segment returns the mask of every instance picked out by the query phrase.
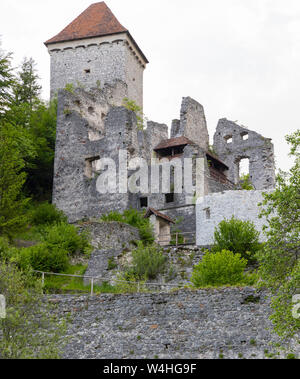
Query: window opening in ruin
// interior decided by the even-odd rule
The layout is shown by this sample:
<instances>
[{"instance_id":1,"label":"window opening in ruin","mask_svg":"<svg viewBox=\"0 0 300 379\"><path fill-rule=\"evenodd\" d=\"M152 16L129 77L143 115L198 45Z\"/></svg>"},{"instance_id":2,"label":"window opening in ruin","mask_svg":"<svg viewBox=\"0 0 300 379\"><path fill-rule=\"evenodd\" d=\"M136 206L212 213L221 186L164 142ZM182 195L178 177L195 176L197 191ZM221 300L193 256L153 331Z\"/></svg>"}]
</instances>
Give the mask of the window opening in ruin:
<instances>
[{"instance_id":1,"label":"window opening in ruin","mask_svg":"<svg viewBox=\"0 0 300 379\"><path fill-rule=\"evenodd\" d=\"M100 156L95 156L97 157L93 157L85 159L85 176L90 179L93 179L95 176L96 172L100 170Z\"/></svg>"},{"instance_id":2,"label":"window opening in ruin","mask_svg":"<svg viewBox=\"0 0 300 379\"><path fill-rule=\"evenodd\" d=\"M239 178L240 180L246 176L250 174L250 167L249 169L250 163L249 158L244 158L240 160L239 165Z\"/></svg>"},{"instance_id":3,"label":"window opening in ruin","mask_svg":"<svg viewBox=\"0 0 300 379\"><path fill-rule=\"evenodd\" d=\"M210 208L207 208L206 210L205 208L206 218L208 220L212 219L211 218L211 213Z\"/></svg>"},{"instance_id":4,"label":"window opening in ruin","mask_svg":"<svg viewBox=\"0 0 300 379\"><path fill-rule=\"evenodd\" d=\"M167 204L172 203L174 203L175 200L174 193L169 193L171 194L166 194L165 197L165 201Z\"/></svg>"},{"instance_id":5,"label":"window opening in ruin","mask_svg":"<svg viewBox=\"0 0 300 379\"><path fill-rule=\"evenodd\" d=\"M91 72L91 70L90 69L86 69L84 70L86 74L90 74Z\"/></svg>"},{"instance_id":6,"label":"window opening in ruin","mask_svg":"<svg viewBox=\"0 0 300 379\"><path fill-rule=\"evenodd\" d=\"M147 208L148 206L148 198L146 197L142 198L140 198L140 207L143 208Z\"/></svg>"},{"instance_id":7,"label":"window opening in ruin","mask_svg":"<svg viewBox=\"0 0 300 379\"><path fill-rule=\"evenodd\" d=\"M247 141L249 138L249 134L245 132L246 133L242 133L241 136L243 141Z\"/></svg>"},{"instance_id":8,"label":"window opening in ruin","mask_svg":"<svg viewBox=\"0 0 300 379\"><path fill-rule=\"evenodd\" d=\"M232 143L233 141L233 137L231 136L227 136L226 135L225 140L227 143L228 144Z\"/></svg>"}]
</instances>

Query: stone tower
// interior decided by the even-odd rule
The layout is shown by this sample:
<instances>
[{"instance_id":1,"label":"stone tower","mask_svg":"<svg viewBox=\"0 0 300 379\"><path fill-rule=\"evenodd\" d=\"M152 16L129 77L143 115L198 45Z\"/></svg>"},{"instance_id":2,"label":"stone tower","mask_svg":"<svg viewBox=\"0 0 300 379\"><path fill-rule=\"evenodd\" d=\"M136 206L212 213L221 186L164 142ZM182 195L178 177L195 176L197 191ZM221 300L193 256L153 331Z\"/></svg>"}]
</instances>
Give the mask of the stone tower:
<instances>
[{"instance_id":1,"label":"stone tower","mask_svg":"<svg viewBox=\"0 0 300 379\"><path fill-rule=\"evenodd\" d=\"M51 97L68 84L88 90L92 88L104 88L105 84L114 85L116 81L121 81L127 84L127 97L143 108L143 73L148 61L143 53L127 29L122 26L104 2L100 2L91 5L62 31L54 37L45 42L51 57Z\"/></svg>"}]
</instances>

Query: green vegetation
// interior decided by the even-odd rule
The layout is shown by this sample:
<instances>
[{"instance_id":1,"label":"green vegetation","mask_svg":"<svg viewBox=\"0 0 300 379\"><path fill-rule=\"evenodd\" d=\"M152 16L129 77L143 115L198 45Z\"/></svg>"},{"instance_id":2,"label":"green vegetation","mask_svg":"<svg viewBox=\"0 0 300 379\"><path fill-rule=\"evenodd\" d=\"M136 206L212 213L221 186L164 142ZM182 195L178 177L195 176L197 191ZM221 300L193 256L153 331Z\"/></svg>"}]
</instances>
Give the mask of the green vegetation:
<instances>
[{"instance_id":1,"label":"green vegetation","mask_svg":"<svg viewBox=\"0 0 300 379\"><path fill-rule=\"evenodd\" d=\"M116 221L114 222L119 222L131 225L139 230L141 240L146 244L152 244L154 241L154 236L153 229L150 222L149 218L144 218L144 213L139 211L135 209L130 209L125 211L122 214L118 212L112 212L107 215L103 215L100 221L109 222Z\"/></svg>"},{"instance_id":2,"label":"green vegetation","mask_svg":"<svg viewBox=\"0 0 300 379\"><path fill-rule=\"evenodd\" d=\"M247 265L247 259L242 258L240 254L235 254L230 251L223 250L220 252L213 253L208 251L204 256L202 261L194 267L191 280L194 286L198 288L209 286L219 286L230 285L234 286L239 285L247 285L255 283L255 277L252 275L246 275L244 272Z\"/></svg>"},{"instance_id":3,"label":"green vegetation","mask_svg":"<svg viewBox=\"0 0 300 379\"><path fill-rule=\"evenodd\" d=\"M133 259L132 266L126 271L130 274L137 280L146 279L155 279L160 273L164 273L166 269L167 257L163 253L157 246L153 245L148 246L144 246L142 242L139 242L137 249L132 252L132 257Z\"/></svg>"},{"instance_id":4,"label":"green vegetation","mask_svg":"<svg viewBox=\"0 0 300 379\"><path fill-rule=\"evenodd\" d=\"M240 181L242 189L243 190L249 190L247 191L255 190L255 189L250 180L250 174L245 174L241 176Z\"/></svg>"},{"instance_id":5,"label":"green vegetation","mask_svg":"<svg viewBox=\"0 0 300 379\"><path fill-rule=\"evenodd\" d=\"M300 198L299 194L300 184L300 130L286 138L291 147L291 155L295 160L294 165L289 173L280 172L277 178L277 185L276 190L272 193L265 194L264 205L264 209L261 214L267 218L267 224L265 230L267 241L257 255L257 258L260 266L259 270L259 274L263 281L261 286L266 286L273 293L272 305L274 312L271 318L273 322L276 332L282 337L291 337L300 329L300 319L293 317L292 311L294 306L292 301L294 295L299 294L300 282L300 211Z\"/></svg>"},{"instance_id":6,"label":"green vegetation","mask_svg":"<svg viewBox=\"0 0 300 379\"><path fill-rule=\"evenodd\" d=\"M2 333L0 340L0 359L55 359L60 357L62 346L62 337L65 332L65 321L57 319L51 307L43 303L42 298L43 296L41 282L34 277L30 271L20 271L13 265L0 261L0 293L4 295L6 299L6 319L0 319L0 329Z\"/></svg>"},{"instance_id":7,"label":"green vegetation","mask_svg":"<svg viewBox=\"0 0 300 379\"><path fill-rule=\"evenodd\" d=\"M41 225L50 225L56 223L67 222L67 219L63 212L58 210L54 205L50 204L47 202L39 204L38 204L34 206L31 212L30 218L30 222L34 225L38 226Z\"/></svg>"},{"instance_id":8,"label":"green vegetation","mask_svg":"<svg viewBox=\"0 0 300 379\"><path fill-rule=\"evenodd\" d=\"M144 124L147 120L143 113L142 112L142 108L136 104L136 102L127 98L124 98L123 101L123 106L129 110L134 112L136 114L137 122L137 126L139 130L144 130Z\"/></svg>"},{"instance_id":9,"label":"green vegetation","mask_svg":"<svg viewBox=\"0 0 300 379\"><path fill-rule=\"evenodd\" d=\"M231 251L235 254L239 254L246 259L252 264L255 260L255 255L259 250L261 248L261 244L259 242L259 233L252 222L239 220L233 217L231 220L226 220L222 221L216 229L214 234L215 244L212 251L218 251L227 250Z\"/></svg>"}]
</instances>

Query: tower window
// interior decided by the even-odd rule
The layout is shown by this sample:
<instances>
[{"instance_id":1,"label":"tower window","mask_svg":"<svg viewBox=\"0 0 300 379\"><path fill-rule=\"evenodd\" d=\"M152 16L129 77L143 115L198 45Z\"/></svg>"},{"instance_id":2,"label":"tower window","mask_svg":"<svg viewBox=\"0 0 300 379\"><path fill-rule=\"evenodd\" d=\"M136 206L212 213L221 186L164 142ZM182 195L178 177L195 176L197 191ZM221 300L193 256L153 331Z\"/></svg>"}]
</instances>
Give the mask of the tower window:
<instances>
[{"instance_id":1,"label":"tower window","mask_svg":"<svg viewBox=\"0 0 300 379\"><path fill-rule=\"evenodd\" d=\"M86 69L84 70L86 74L90 74L91 72L91 70L90 69Z\"/></svg>"},{"instance_id":2,"label":"tower window","mask_svg":"<svg viewBox=\"0 0 300 379\"><path fill-rule=\"evenodd\" d=\"M140 207L143 208L147 208L148 206L148 198L146 197L142 198L140 198Z\"/></svg>"}]
</instances>

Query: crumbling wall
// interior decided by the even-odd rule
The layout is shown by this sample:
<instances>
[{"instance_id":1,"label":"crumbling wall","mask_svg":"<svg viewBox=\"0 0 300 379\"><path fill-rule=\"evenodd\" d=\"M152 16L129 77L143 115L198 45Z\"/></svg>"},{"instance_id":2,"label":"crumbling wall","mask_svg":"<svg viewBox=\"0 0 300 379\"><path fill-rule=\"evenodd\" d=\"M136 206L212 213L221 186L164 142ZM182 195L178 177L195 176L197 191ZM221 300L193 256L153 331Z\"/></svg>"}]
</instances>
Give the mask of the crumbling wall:
<instances>
[{"instance_id":1,"label":"crumbling wall","mask_svg":"<svg viewBox=\"0 0 300 379\"><path fill-rule=\"evenodd\" d=\"M182 102L180 116L180 120L173 120L172 124L171 133L171 137L174 138L182 136L185 136L204 150L207 151L209 148L209 136L207 126L206 119L203 106L193 99L189 97L185 97Z\"/></svg>"},{"instance_id":2,"label":"crumbling wall","mask_svg":"<svg viewBox=\"0 0 300 379\"><path fill-rule=\"evenodd\" d=\"M229 179L237 185L240 179L239 166L242 159L249 159L249 172L251 182L256 190L271 189L275 187L275 170L274 147L270 139L266 138L255 132L240 126L233 122L226 119L221 119L218 124L214 139L214 148L219 158L225 162L229 167Z\"/></svg>"},{"instance_id":3,"label":"crumbling wall","mask_svg":"<svg viewBox=\"0 0 300 379\"><path fill-rule=\"evenodd\" d=\"M256 228L260 233L260 240L264 242L265 238L262 232L263 227L266 223L265 218L259 218L259 214L261 213L261 208L257 205L263 201L263 191L226 191L228 192L210 194L202 199L198 200L196 207L196 222L197 244L198 246L211 245L214 243L214 235L215 229L221 221L232 218L232 216L240 220L253 222Z\"/></svg>"},{"instance_id":4,"label":"crumbling wall","mask_svg":"<svg viewBox=\"0 0 300 379\"><path fill-rule=\"evenodd\" d=\"M109 101L120 89L118 85L114 88L107 86L107 90L96 90L89 93L79 89L73 93L63 90L59 91L58 100L58 109L57 132L54 174L53 201L57 207L65 212L71 223L86 218L98 217L102 214L114 210L123 211L129 207L130 197L128 193L123 194L117 193L100 194L96 188L99 167L96 167L100 158L112 158L116 165L117 173L119 166L119 150L123 149L133 154L139 151L137 135L136 117L134 113L123 107L113 106Z\"/></svg>"}]
</instances>

